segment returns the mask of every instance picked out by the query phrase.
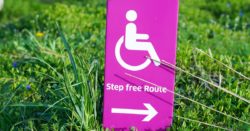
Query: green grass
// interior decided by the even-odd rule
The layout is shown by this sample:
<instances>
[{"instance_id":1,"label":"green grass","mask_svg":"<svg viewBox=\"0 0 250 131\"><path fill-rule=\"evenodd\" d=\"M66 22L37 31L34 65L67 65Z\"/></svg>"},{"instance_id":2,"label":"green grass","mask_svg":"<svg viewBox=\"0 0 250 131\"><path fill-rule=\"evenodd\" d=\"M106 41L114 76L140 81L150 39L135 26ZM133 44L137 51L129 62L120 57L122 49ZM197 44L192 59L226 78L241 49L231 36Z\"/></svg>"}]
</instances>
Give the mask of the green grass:
<instances>
[{"instance_id":1,"label":"green grass","mask_svg":"<svg viewBox=\"0 0 250 131\"><path fill-rule=\"evenodd\" d=\"M0 13L0 107L0 130L98 130L102 130L102 107L104 72L105 22L106 16L105 1L86 1L74 0L46 2L27 0L21 2L12 0L7 0L4 11ZM249 86L250 82L196 50L198 47L229 66L246 75L250 74L250 15L249 2L244 0L221 0L180 0L179 30L178 39L177 66L205 79L228 89L250 100ZM193 78L182 72L177 71L176 82L176 92L198 101L216 109L249 122L250 118L250 105L222 92L203 82ZM250 126L216 113L176 96L175 101L175 114L181 116L237 130L248 131ZM174 118L173 127L169 130L218 130L218 129L191 122L178 118Z\"/></svg>"}]
</instances>

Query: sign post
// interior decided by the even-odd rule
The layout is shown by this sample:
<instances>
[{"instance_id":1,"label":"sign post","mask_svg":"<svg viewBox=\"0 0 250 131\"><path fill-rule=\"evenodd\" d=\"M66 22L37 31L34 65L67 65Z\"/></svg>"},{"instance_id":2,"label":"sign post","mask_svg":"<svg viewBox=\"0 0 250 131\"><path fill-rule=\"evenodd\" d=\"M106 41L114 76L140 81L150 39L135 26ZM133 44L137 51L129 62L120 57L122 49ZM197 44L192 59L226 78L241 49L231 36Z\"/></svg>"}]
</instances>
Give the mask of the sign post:
<instances>
[{"instance_id":1,"label":"sign post","mask_svg":"<svg viewBox=\"0 0 250 131\"><path fill-rule=\"evenodd\" d=\"M107 19L106 47L105 70L104 101L104 112L103 117L104 127L106 128L118 130L129 130L132 126L139 130L164 130L171 126L173 118L174 99L174 95L168 92L168 90L174 91L175 76L175 72L173 69L163 66L159 61L163 60L175 65L176 61L176 46L177 36L178 14L178 0L108 0ZM129 77L126 73L132 74L155 83L162 87L155 87L144 82ZM151 57L154 61L146 58Z\"/></svg>"}]
</instances>

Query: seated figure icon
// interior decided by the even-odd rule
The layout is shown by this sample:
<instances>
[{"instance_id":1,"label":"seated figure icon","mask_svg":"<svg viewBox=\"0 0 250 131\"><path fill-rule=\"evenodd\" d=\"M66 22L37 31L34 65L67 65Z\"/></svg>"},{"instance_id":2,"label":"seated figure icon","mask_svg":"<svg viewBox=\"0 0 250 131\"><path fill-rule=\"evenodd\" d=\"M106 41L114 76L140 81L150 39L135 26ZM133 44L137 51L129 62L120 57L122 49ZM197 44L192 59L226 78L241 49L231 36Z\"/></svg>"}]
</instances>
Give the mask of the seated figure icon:
<instances>
[{"instance_id":1,"label":"seated figure icon","mask_svg":"<svg viewBox=\"0 0 250 131\"><path fill-rule=\"evenodd\" d=\"M155 60L154 62L155 66L159 66L160 64L160 59L156 52L154 47L152 43L150 42L148 42L150 36L147 34L139 34L137 31L137 27L135 23L132 22L135 22L137 19L137 12L133 10L129 10L126 14L126 17L129 22L126 26L125 35L126 36L122 36L118 41L116 45L115 52L116 58L120 65L126 69L128 70L135 71L143 70L144 69L151 64L151 60L149 59L146 60L143 64L136 66L132 66L126 63L122 58L120 53L120 49L122 44L125 43L125 47L129 50L146 51L148 52L151 58Z\"/></svg>"}]
</instances>

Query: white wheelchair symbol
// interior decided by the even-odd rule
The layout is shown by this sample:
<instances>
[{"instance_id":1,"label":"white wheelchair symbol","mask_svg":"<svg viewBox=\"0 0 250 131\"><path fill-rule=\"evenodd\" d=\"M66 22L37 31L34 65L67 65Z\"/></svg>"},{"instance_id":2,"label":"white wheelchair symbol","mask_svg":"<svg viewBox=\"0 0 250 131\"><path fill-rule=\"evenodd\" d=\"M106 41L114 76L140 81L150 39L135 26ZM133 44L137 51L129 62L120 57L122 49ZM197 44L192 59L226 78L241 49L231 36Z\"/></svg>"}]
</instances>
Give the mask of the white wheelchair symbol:
<instances>
[{"instance_id":1,"label":"white wheelchair symbol","mask_svg":"<svg viewBox=\"0 0 250 131\"><path fill-rule=\"evenodd\" d=\"M118 62L122 67L128 70L135 71L143 70L151 64L151 60L150 59L146 59L146 61L140 65L136 66L133 66L128 64L122 59L120 51L122 45L125 41L125 45L126 49L131 50L144 51L148 51L149 54L151 58L155 60L154 62L155 66L159 66L160 65L159 60L160 62L160 59L157 54L151 42L144 41L149 39L149 35L147 34L138 34L137 31L137 27L135 23L133 23L137 18L137 12L133 10L129 10L126 14L126 17L129 22L126 26L125 36L121 36L116 45L115 50L115 55Z\"/></svg>"}]
</instances>

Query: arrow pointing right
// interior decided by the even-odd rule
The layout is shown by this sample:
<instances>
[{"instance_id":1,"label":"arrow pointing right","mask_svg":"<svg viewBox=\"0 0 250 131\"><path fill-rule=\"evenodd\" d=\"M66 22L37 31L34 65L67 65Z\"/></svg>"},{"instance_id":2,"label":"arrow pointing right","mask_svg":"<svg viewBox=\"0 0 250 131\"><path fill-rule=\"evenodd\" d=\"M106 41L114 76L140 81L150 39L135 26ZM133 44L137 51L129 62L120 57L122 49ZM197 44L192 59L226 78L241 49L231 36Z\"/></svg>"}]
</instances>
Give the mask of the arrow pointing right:
<instances>
[{"instance_id":1,"label":"arrow pointing right","mask_svg":"<svg viewBox=\"0 0 250 131\"><path fill-rule=\"evenodd\" d=\"M146 110L131 109L117 108L112 108L111 111L113 114L126 114L141 115L146 115L146 117L141 121L146 122L148 122L152 120L158 113L152 105L147 103L144 103L144 106L148 109Z\"/></svg>"}]
</instances>

